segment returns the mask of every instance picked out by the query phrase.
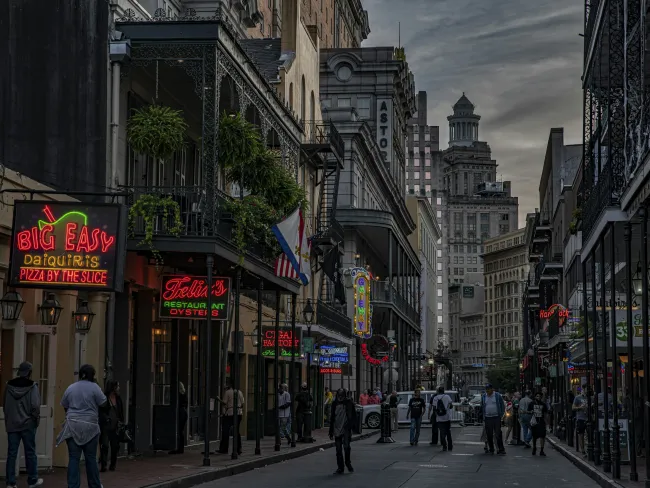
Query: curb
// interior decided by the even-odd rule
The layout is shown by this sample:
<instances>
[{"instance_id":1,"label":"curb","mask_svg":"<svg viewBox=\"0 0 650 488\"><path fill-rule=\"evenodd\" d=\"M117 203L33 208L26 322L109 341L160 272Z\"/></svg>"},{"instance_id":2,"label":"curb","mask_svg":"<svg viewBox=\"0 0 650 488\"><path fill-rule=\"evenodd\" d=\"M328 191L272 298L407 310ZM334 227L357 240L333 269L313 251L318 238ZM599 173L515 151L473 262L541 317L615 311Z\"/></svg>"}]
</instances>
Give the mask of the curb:
<instances>
[{"instance_id":1,"label":"curb","mask_svg":"<svg viewBox=\"0 0 650 488\"><path fill-rule=\"evenodd\" d=\"M561 454L584 473L596 482L603 488L623 488L625 487L607 476L602 472L584 460L559 443L558 441L547 436L547 441L551 444L553 448Z\"/></svg>"},{"instance_id":2,"label":"curb","mask_svg":"<svg viewBox=\"0 0 650 488\"><path fill-rule=\"evenodd\" d=\"M210 470L161 482L143 486L142 488L189 488L204 483L239 474L304 456L320 451L322 449L328 449L334 447L335 443L329 440L326 442L301 449L242 462L234 465L223 468L214 468ZM356 435L352 437L352 442L366 439L379 433L379 429L367 433Z\"/></svg>"}]
</instances>

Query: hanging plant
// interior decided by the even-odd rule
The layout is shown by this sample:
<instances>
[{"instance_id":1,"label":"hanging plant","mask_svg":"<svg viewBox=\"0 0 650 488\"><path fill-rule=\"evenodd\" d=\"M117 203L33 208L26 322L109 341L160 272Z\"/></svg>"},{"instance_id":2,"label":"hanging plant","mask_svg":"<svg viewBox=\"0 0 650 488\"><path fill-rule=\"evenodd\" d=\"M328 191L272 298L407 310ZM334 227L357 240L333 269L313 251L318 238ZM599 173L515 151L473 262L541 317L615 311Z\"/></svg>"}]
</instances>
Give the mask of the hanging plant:
<instances>
[{"instance_id":1,"label":"hanging plant","mask_svg":"<svg viewBox=\"0 0 650 488\"><path fill-rule=\"evenodd\" d=\"M243 264L245 254L252 244L260 244L265 258L274 258L282 252L271 229L278 220L278 213L260 196L250 195L241 200L237 199L226 202L225 210L232 215L233 223L233 241L239 255L239 265Z\"/></svg>"},{"instance_id":2,"label":"hanging plant","mask_svg":"<svg viewBox=\"0 0 650 488\"><path fill-rule=\"evenodd\" d=\"M135 152L146 154L157 159L164 159L170 157L184 146L186 133L188 126L183 117L182 111L154 104L143 108L134 110L127 123L127 140Z\"/></svg>"},{"instance_id":3,"label":"hanging plant","mask_svg":"<svg viewBox=\"0 0 650 488\"><path fill-rule=\"evenodd\" d=\"M582 219L582 207L576 207L573 211L573 215L572 215L574 220L579 221Z\"/></svg>"},{"instance_id":4,"label":"hanging plant","mask_svg":"<svg viewBox=\"0 0 650 488\"><path fill-rule=\"evenodd\" d=\"M142 217L144 224L144 236L137 246L146 245L152 253L157 263L162 264L163 260L161 254L154 246L153 240L156 221L160 222L167 227L165 232L178 238L183 230L183 224L179 204L169 196L163 196L156 194L142 194L129 209L128 224L129 222L129 236L135 237L136 224L138 217Z\"/></svg>"},{"instance_id":5,"label":"hanging plant","mask_svg":"<svg viewBox=\"0 0 650 488\"><path fill-rule=\"evenodd\" d=\"M569 225L569 230L572 235L576 235L577 233L577 223L574 219Z\"/></svg>"},{"instance_id":6,"label":"hanging plant","mask_svg":"<svg viewBox=\"0 0 650 488\"><path fill-rule=\"evenodd\" d=\"M219 156L219 163L225 169L227 173L236 169L248 166L263 148L259 131L256 126L250 123L239 113L232 115L224 113L220 119L218 136Z\"/></svg>"}]
</instances>

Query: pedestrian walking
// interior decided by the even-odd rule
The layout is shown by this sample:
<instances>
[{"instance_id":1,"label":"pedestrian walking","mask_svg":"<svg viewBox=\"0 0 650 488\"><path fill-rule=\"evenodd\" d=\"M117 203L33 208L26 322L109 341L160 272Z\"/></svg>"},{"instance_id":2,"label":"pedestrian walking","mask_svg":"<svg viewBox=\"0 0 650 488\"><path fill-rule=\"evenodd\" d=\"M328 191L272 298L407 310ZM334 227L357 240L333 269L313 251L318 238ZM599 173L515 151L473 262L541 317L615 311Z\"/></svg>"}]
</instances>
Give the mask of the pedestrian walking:
<instances>
[{"instance_id":1,"label":"pedestrian walking","mask_svg":"<svg viewBox=\"0 0 650 488\"><path fill-rule=\"evenodd\" d=\"M32 380L32 364L28 362L23 362L19 366L16 378L9 381L6 386L3 404L8 444L8 449L6 461L6 478L7 488L16 488L16 462L21 441L24 449L28 480L28 484L30 488L39 486L43 484L43 480L38 477L38 472L36 448L36 432L40 419L40 396L37 383Z\"/></svg>"},{"instance_id":2,"label":"pedestrian walking","mask_svg":"<svg viewBox=\"0 0 650 488\"><path fill-rule=\"evenodd\" d=\"M287 384L281 384L279 387L279 398L278 403L279 407L278 414L279 429L280 433L280 438L286 438L289 445L291 445L291 398L289 393Z\"/></svg>"},{"instance_id":3,"label":"pedestrian walking","mask_svg":"<svg viewBox=\"0 0 650 488\"><path fill-rule=\"evenodd\" d=\"M532 433L530 424L532 416L532 414L529 410L530 405L533 403L532 396L532 392L528 390L525 393L524 398L522 398L519 404L519 421L523 431L524 438L523 440L524 444L524 448L531 448Z\"/></svg>"},{"instance_id":4,"label":"pedestrian walking","mask_svg":"<svg viewBox=\"0 0 650 488\"><path fill-rule=\"evenodd\" d=\"M504 443L508 443L510 437L513 432L514 425L514 421L513 404L508 397L505 397L504 400L506 403L506 408L504 420L504 425L506 428L506 433ZM509 445L514 445L514 434L513 438Z\"/></svg>"},{"instance_id":5,"label":"pedestrian walking","mask_svg":"<svg viewBox=\"0 0 650 488\"><path fill-rule=\"evenodd\" d=\"M421 395L420 390L416 389L413 396L409 401L406 417L407 419L411 418L410 433L410 442L411 446L418 444L422 420L426 407L426 401Z\"/></svg>"},{"instance_id":6,"label":"pedestrian walking","mask_svg":"<svg viewBox=\"0 0 650 488\"><path fill-rule=\"evenodd\" d=\"M240 430L240 424L243 414L244 398L241 390L233 390L232 381L229 377L226 381L226 391L224 395L224 399L217 398L223 408L223 414L221 428L221 433L220 446L217 452L220 454L228 454L229 450L229 438L231 430L233 435L237 435L238 443L237 441L238 454L242 455L242 448ZM234 406L234 399L235 391L238 399L237 406L237 425L235 425Z\"/></svg>"},{"instance_id":7,"label":"pedestrian walking","mask_svg":"<svg viewBox=\"0 0 650 488\"><path fill-rule=\"evenodd\" d=\"M110 449L110 461L109 470L115 471L120 444L120 432L124 427L124 410L122 401L120 395L120 387L118 381L109 380L106 384L104 393L108 401L108 412L100 412L100 418L102 422L100 426L100 472L105 472L107 464L108 456Z\"/></svg>"},{"instance_id":8,"label":"pedestrian walking","mask_svg":"<svg viewBox=\"0 0 650 488\"><path fill-rule=\"evenodd\" d=\"M537 451L537 441L540 440L540 456L545 456L544 449L546 433L546 417L548 414L548 408L547 403L543 399L543 395L537 392L534 402L529 405L529 411L533 413L533 416L531 420L533 443L532 455L535 455Z\"/></svg>"},{"instance_id":9,"label":"pedestrian walking","mask_svg":"<svg viewBox=\"0 0 650 488\"><path fill-rule=\"evenodd\" d=\"M580 452L584 455L585 453L585 440L584 438L586 430L586 425L588 412L587 411L588 404L586 396L581 392L586 391L587 385L584 385L582 389L578 388L578 395L574 397L572 405L572 410L575 416L576 422L577 446Z\"/></svg>"},{"instance_id":10,"label":"pedestrian walking","mask_svg":"<svg viewBox=\"0 0 650 488\"><path fill-rule=\"evenodd\" d=\"M434 412L436 419L436 424L439 430L440 440L442 447L442 451L453 451L453 446L451 432L451 410L453 407L453 401L450 396L445 393L444 387L440 386L437 390L437 394L432 400L432 406L436 406Z\"/></svg>"},{"instance_id":11,"label":"pedestrian walking","mask_svg":"<svg viewBox=\"0 0 650 488\"><path fill-rule=\"evenodd\" d=\"M493 454L495 450L494 444L496 437L497 450L497 454L501 455L505 455L505 450L503 442L501 426L502 419L505 413L505 405L502 397L500 393L495 391L491 384L486 384L486 390L481 399L481 408L484 420L489 450Z\"/></svg>"},{"instance_id":12,"label":"pedestrian walking","mask_svg":"<svg viewBox=\"0 0 650 488\"><path fill-rule=\"evenodd\" d=\"M185 428L188 418L188 396L184 384L179 381L178 390L178 428L177 433L176 448L168 453L171 454L180 454L184 453L185 439Z\"/></svg>"},{"instance_id":13,"label":"pedestrian walking","mask_svg":"<svg viewBox=\"0 0 650 488\"><path fill-rule=\"evenodd\" d=\"M337 392L331 407L329 433L329 437L335 441L337 468L334 474L343 474L346 466L349 472L355 472L351 463L351 444L352 430L357 427L356 424L357 419L354 402L347 397L347 392L341 387Z\"/></svg>"},{"instance_id":14,"label":"pedestrian walking","mask_svg":"<svg viewBox=\"0 0 650 488\"><path fill-rule=\"evenodd\" d=\"M301 388L296 397L296 412L297 434L298 442L304 441L304 435L305 417L306 413L311 412L313 398L307 387L307 383L302 383Z\"/></svg>"},{"instance_id":15,"label":"pedestrian walking","mask_svg":"<svg viewBox=\"0 0 650 488\"><path fill-rule=\"evenodd\" d=\"M331 409L331 405L333 401L333 395L329 387L325 387L324 404L324 425L329 425L329 417Z\"/></svg>"},{"instance_id":16,"label":"pedestrian walking","mask_svg":"<svg viewBox=\"0 0 650 488\"><path fill-rule=\"evenodd\" d=\"M359 401L360 406L365 406L369 404L369 399L373 394L373 392L369 389L360 394Z\"/></svg>"},{"instance_id":17,"label":"pedestrian walking","mask_svg":"<svg viewBox=\"0 0 650 488\"><path fill-rule=\"evenodd\" d=\"M97 459L97 453L100 435L99 414L100 410L107 411L108 407L107 399L101 388L97 384L95 379L96 371L92 365L86 364L79 368L79 381L72 384L66 389L60 403L66 412L66 419L62 430L57 438L56 446L64 441L67 443L69 460L68 462L67 477L68 488L80 488L80 462L82 453L85 461L88 488L102 488Z\"/></svg>"},{"instance_id":18,"label":"pedestrian walking","mask_svg":"<svg viewBox=\"0 0 650 488\"><path fill-rule=\"evenodd\" d=\"M398 419L398 410L399 398L396 391L392 391L391 395L390 395L388 400L390 409L391 427L391 431L395 432L399 430Z\"/></svg>"}]
</instances>

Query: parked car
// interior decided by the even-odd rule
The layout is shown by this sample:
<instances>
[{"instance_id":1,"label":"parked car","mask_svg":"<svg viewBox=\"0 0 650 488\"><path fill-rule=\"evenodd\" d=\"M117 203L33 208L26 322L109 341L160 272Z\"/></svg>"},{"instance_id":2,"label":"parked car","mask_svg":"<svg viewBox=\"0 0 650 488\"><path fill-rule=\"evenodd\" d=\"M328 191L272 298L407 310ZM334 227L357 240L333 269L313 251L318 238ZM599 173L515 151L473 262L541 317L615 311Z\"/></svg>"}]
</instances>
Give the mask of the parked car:
<instances>
[{"instance_id":1,"label":"parked car","mask_svg":"<svg viewBox=\"0 0 650 488\"><path fill-rule=\"evenodd\" d=\"M366 405L362 407L363 409L363 422L368 428L375 429L379 428L381 419L380 413L381 405ZM413 395L412 391L406 392L398 392L398 424L408 424L410 421L406 416L409 401ZM459 408L461 404L460 399L460 394L456 391L445 391L451 398L453 403L452 418L452 422L464 424L464 415ZM422 423L429 424L429 412L431 408L430 403L431 400L438 392L423 390L420 395L425 398L427 406Z\"/></svg>"}]
</instances>

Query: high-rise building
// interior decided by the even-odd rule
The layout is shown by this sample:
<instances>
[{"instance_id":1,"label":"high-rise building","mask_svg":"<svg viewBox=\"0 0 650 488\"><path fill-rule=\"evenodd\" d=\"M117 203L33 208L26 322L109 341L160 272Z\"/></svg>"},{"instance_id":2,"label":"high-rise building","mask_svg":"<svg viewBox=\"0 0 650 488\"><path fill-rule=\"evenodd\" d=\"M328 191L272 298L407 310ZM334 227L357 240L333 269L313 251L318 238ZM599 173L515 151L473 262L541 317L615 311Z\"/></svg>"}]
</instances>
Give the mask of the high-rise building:
<instances>
[{"instance_id":1,"label":"high-rise building","mask_svg":"<svg viewBox=\"0 0 650 488\"><path fill-rule=\"evenodd\" d=\"M523 332L521 312L522 308L521 299L529 272L528 253L525 236L526 229L523 228L495 238L489 239L484 242L485 251L482 257L484 262L485 304L484 310L485 318L485 355L492 359L506 347L513 349L518 349L522 347L523 339Z\"/></svg>"},{"instance_id":2,"label":"high-rise building","mask_svg":"<svg viewBox=\"0 0 650 488\"><path fill-rule=\"evenodd\" d=\"M439 150L439 126L429 126L427 122L427 92L419 91L417 97L417 113L408 121L407 130L407 139L405 143L407 154L406 193L413 195L422 195L431 198L434 191L442 186L442 172L439 164L435 165L434 156ZM431 202L433 206L436 202Z\"/></svg>"},{"instance_id":3,"label":"high-rise building","mask_svg":"<svg viewBox=\"0 0 650 488\"><path fill-rule=\"evenodd\" d=\"M492 159L490 146L486 142L478 141L480 116L474 113L474 106L464 94L453 107L453 114L448 117L450 140L448 149L441 152L444 163L443 186L446 198L443 221L443 235L447 236L448 278L450 283L463 283L465 273L483 272L483 265L480 256L483 251L483 242L487 239L508 233L518 228L518 199L511 196L511 181L498 181L496 160Z\"/></svg>"}]
</instances>

